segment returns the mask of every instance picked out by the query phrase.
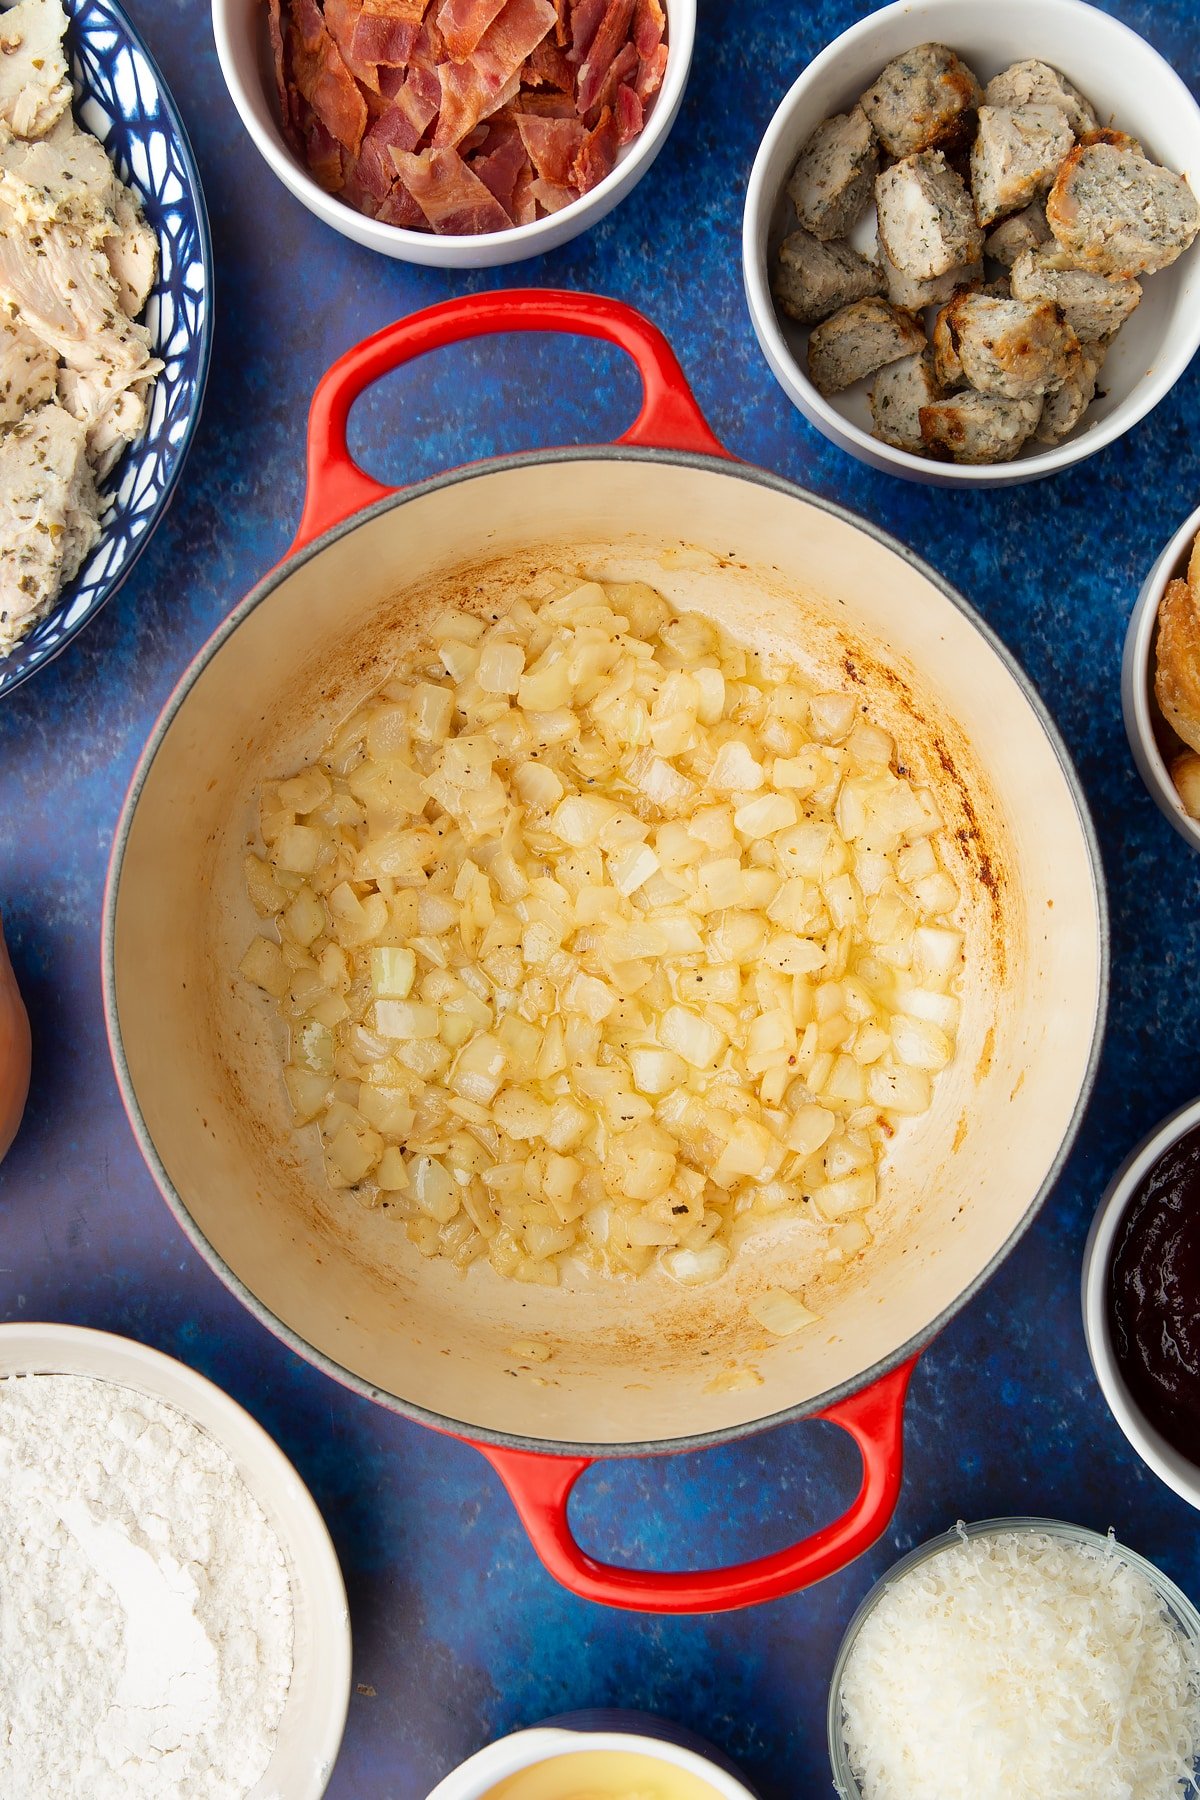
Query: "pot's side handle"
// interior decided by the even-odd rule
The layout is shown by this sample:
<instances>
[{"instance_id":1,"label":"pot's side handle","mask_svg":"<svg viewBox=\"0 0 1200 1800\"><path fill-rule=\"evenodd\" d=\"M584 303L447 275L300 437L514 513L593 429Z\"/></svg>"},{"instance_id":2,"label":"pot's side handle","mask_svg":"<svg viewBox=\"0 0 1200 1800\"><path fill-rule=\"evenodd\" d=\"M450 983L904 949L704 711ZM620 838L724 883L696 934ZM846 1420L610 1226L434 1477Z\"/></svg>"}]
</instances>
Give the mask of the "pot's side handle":
<instances>
[{"instance_id":1,"label":"pot's side handle","mask_svg":"<svg viewBox=\"0 0 1200 1800\"><path fill-rule=\"evenodd\" d=\"M862 1482L855 1500L842 1516L797 1545L750 1562L714 1570L663 1572L626 1569L598 1562L583 1551L574 1539L568 1520L568 1501L575 1484L592 1461L476 1444L503 1481L539 1557L551 1575L577 1596L605 1605L648 1613L704 1613L731 1610L781 1598L839 1571L871 1546L884 1531L895 1509L902 1478L904 1405L915 1356L862 1391L814 1415L843 1427L857 1443L863 1462Z\"/></svg>"},{"instance_id":2,"label":"pot's side handle","mask_svg":"<svg viewBox=\"0 0 1200 1800\"><path fill-rule=\"evenodd\" d=\"M29 1019L16 980L5 942L2 919L0 922L0 1162L4 1158L19 1129L29 1091L31 1068L31 1037Z\"/></svg>"},{"instance_id":3,"label":"pot's side handle","mask_svg":"<svg viewBox=\"0 0 1200 1800\"><path fill-rule=\"evenodd\" d=\"M642 379L643 399L638 417L617 442L636 446L688 450L718 457L730 456L708 427L675 356L663 334L635 309L605 296L550 289L517 289L454 298L397 321L351 349L328 370L315 391L308 422L306 496L292 554L332 527L397 490L378 483L354 462L347 443L347 425L352 406L369 385L415 357L457 342L497 333L547 331L585 335L605 340L624 350L635 361Z\"/></svg>"}]
</instances>

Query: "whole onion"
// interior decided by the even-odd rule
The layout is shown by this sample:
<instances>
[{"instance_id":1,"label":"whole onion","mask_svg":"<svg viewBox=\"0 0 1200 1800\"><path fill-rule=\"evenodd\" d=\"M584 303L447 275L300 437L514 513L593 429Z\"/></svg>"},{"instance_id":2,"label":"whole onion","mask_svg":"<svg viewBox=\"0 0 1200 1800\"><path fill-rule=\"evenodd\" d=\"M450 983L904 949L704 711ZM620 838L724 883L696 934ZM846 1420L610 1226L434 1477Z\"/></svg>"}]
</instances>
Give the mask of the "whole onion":
<instances>
[{"instance_id":1,"label":"whole onion","mask_svg":"<svg viewBox=\"0 0 1200 1800\"><path fill-rule=\"evenodd\" d=\"M6 947L0 922L0 1160L6 1154L19 1128L29 1088L31 1061L31 1040L29 1023Z\"/></svg>"}]
</instances>

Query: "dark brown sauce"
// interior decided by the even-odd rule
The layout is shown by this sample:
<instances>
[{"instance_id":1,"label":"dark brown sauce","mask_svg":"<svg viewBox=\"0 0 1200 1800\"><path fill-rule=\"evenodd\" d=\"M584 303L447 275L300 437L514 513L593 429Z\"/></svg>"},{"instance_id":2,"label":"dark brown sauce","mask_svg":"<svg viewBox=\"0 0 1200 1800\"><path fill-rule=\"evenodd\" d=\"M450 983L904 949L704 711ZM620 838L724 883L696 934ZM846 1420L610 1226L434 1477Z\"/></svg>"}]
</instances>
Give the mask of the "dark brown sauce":
<instances>
[{"instance_id":1,"label":"dark brown sauce","mask_svg":"<svg viewBox=\"0 0 1200 1800\"><path fill-rule=\"evenodd\" d=\"M1200 1130L1197 1126L1166 1151L1135 1191L1119 1227L1109 1271L1109 1315L1115 1354L1131 1399L1149 1424L1189 1460L1200 1464Z\"/></svg>"}]
</instances>

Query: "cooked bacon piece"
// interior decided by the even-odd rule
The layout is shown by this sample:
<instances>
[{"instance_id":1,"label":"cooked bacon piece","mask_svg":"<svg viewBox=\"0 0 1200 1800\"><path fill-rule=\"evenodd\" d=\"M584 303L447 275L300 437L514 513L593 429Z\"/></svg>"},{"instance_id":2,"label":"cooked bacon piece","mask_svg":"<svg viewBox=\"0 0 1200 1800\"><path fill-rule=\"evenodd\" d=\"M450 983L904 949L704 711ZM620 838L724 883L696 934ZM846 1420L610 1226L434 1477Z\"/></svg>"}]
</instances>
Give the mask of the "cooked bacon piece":
<instances>
[{"instance_id":1,"label":"cooked bacon piece","mask_svg":"<svg viewBox=\"0 0 1200 1800\"><path fill-rule=\"evenodd\" d=\"M425 216L420 207L401 181L397 180L387 199L379 206L375 216L382 222L394 225L403 229L427 231L428 227Z\"/></svg>"},{"instance_id":2,"label":"cooked bacon piece","mask_svg":"<svg viewBox=\"0 0 1200 1800\"><path fill-rule=\"evenodd\" d=\"M483 116L483 121L488 122L502 114L507 119L521 98L520 75L518 71L493 99L489 101Z\"/></svg>"},{"instance_id":3,"label":"cooked bacon piece","mask_svg":"<svg viewBox=\"0 0 1200 1800\"><path fill-rule=\"evenodd\" d=\"M668 59L668 46L662 43L650 56L642 58L635 86L636 93L644 108L657 93L661 87Z\"/></svg>"},{"instance_id":4,"label":"cooked bacon piece","mask_svg":"<svg viewBox=\"0 0 1200 1800\"><path fill-rule=\"evenodd\" d=\"M378 93L380 88L378 60L361 57L354 44L361 15L361 0L324 0L324 19L326 27L332 37L345 64L356 81L370 93Z\"/></svg>"},{"instance_id":5,"label":"cooked bacon piece","mask_svg":"<svg viewBox=\"0 0 1200 1800\"><path fill-rule=\"evenodd\" d=\"M452 147L461 142L487 112L488 98L484 85L472 61L468 59L465 63L445 63L439 68L440 96L438 117L433 136L433 143L439 147Z\"/></svg>"},{"instance_id":6,"label":"cooked bacon piece","mask_svg":"<svg viewBox=\"0 0 1200 1800\"><path fill-rule=\"evenodd\" d=\"M367 124L367 108L362 95L329 32L314 0L292 0L292 21L291 62L297 89L332 136L356 156Z\"/></svg>"},{"instance_id":7,"label":"cooked bacon piece","mask_svg":"<svg viewBox=\"0 0 1200 1800\"><path fill-rule=\"evenodd\" d=\"M609 0L609 5L584 59L579 68L577 91L577 109L581 117L587 114L598 101L612 62L628 39L632 23L635 0Z\"/></svg>"},{"instance_id":8,"label":"cooked bacon piece","mask_svg":"<svg viewBox=\"0 0 1200 1800\"><path fill-rule=\"evenodd\" d=\"M553 0L506 0L506 4L477 47L476 55L482 68L492 63L504 71L504 82L519 71L528 57L555 24L556 14Z\"/></svg>"},{"instance_id":9,"label":"cooked bacon piece","mask_svg":"<svg viewBox=\"0 0 1200 1800\"><path fill-rule=\"evenodd\" d=\"M435 232L442 234L469 235L505 230L512 224L509 216L487 187L468 167L455 149L440 147L429 149L418 155L394 150L390 152L402 182Z\"/></svg>"},{"instance_id":10,"label":"cooked bacon piece","mask_svg":"<svg viewBox=\"0 0 1200 1800\"><path fill-rule=\"evenodd\" d=\"M309 170L325 192L336 193L342 189L344 178L342 147L326 128L322 121L314 114L308 123L305 134L306 159Z\"/></svg>"},{"instance_id":11,"label":"cooked bacon piece","mask_svg":"<svg viewBox=\"0 0 1200 1800\"><path fill-rule=\"evenodd\" d=\"M434 10L427 10L416 36L408 61L408 68L421 67L435 74L439 65L447 56L444 40L437 24Z\"/></svg>"},{"instance_id":12,"label":"cooked bacon piece","mask_svg":"<svg viewBox=\"0 0 1200 1800\"><path fill-rule=\"evenodd\" d=\"M268 10L268 29L281 118L286 126L290 119L288 88L286 74L283 29L281 13L281 0L267 0Z\"/></svg>"},{"instance_id":13,"label":"cooked bacon piece","mask_svg":"<svg viewBox=\"0 0 1200 1800\"><path fill-rule=\"evenodd\" d=\"M447 49L454 60L464 60L471 55L499 13L503 10L506 0L443 0L437 15L437 23L443 35Z\"/></svg>"},{"instance_id":14,"label":"cooked bacon piece","mask_svg":"<svg viewBox=\"0 0 1200 1800\"><path fill-rule=\"evenodd\" d=\"M587 130L577 118L557 119L517 114L515 119L524 147L540 178L563 187L571 186L573 166L584 145Z\"/></svg>"},{"instance_id":15,"label":"cooked bacon piece","mask_svg":"<svg viewBox=\"0 0 1200 1800\"><path fill-rule=\"evenodd\" d=\"M559 185L538 177L530 185L530 197L548 214L554 213L573 203L579 197L572 188Z\"/></svg>"},{"instance_id":16,"label":"cooked bacon piece","mask_svg":"<svg viewBox=\"0 0 1200 1800\"><path fill-rule=\"evenodd\" d=\"M402 68L407 66L417 39L426 0L361 0L361 10L352 45L356 59L370 63Z\"/></svg>"},{"instance_id":17,"label":"cooked bacon piece","mask_svg":"<svg viewBox=\"0 0 1200 1800\"><path fill-rule=\"evenodd\" d=\"M519 100L521 91L520 82L520 71L518 70L490 104L484 115L484 119L490 119L499 112L510 107Z\"/></svg>"},{"instance_id":18,"label":"cooked bacon piece","mask_svg":"<svg viewBox=\"0 0 1200 1800\"><path fill-rule=\"evenodd\" d=\"M611 171L615 165L619 146L617 121L611 108L606 108L595 128L587 134L574 162L572 170L572 182L579 194L586 194L599 184Z\"/></svg>"},{"instance_id":19,"label":"cooked bacon piece","mask_svg":"<svg viewBox=\"0 0 1200 1800\"><path fill-rule=\"evenodd\" d=\"M561 49L547 37L535 49L527 61L522 77L522 86L549 88L567 95L573 95L575 83L575 70Z\"/></svg>"},{"instance_id":20,"label":"cooked bacon piece","mask_svg":"<svg viewBox=\"0 0 1200 1800\"><path fill-rule=\"evenodd\" d=\"M621 85L635 80L639 65L639 58L635 45L629 40L621 49L610 65L597 97L586 115L588 124L594 127L606 106L615 106L616 94Z\"/></svg>"},{"instance_id":21,"label":"cooked bacon piece","mask_svg":"<svg viewBox=\"0 0 1200 1800\"><path fill-rule=\"evenodd\" d=\"M441 94L440 81L433 67L424 67L414 62L410 67L402 87L396 96L396 102L412 123L419 139L437 115Z\"/></svg>"},{"instance_id":22,"label":"cooked bacon piece","mask_svg":"<svg viewBox=\"0 0 1200 1800\"><path fill-rule=\"evenodd\" d=\"M583 61L605 14L609 0L571 0L570 13L571 37L570 60L577 64Z\"/></svg>"},{"instance_id":23,"label":"cooked bacon piece","mask_svg":"<svg viewBox=\"0 0 1200 1800\"><path fill-rule=\"evenodd\" d=\"M438 116L433 135L433 141L439 148L457 145L484 115L486 108L486 96L483 84L469 58L465 63L446 63L439 67L440 98Z\"/></svg>"},{"instance_id":24,"label":"cooked bacon piece","mask_svg":"<svg viewBox=\"0 0 1200 1800\"><path fill-rule=\"evenodd\" d=\"M385 200L398 177L390 155L392 147L406 152L415 150L437 106L425 112L419 107L413 110L404 103L409 89L407 81L396 101L381 113L364 135L358 161L359 180L363 189L380 201Z\"/></svg>"},{"instance_id":25,"label":"cooked bacon piece","mask_svg":"<svg viewBox=\"0 0 1200 1800\"><path fill-rule=\"evenodd\" d=\"M364 18L381 21L391 21L398 25L412 26L415 32L420 28L432 0L358 0Z\"/></svg>"},{"instance_id":26,"label":"cooked bacon piece","mask_svg":"<svg viewBox=\"0 0 1200 1800\"><path fill-rule=\"evenodd\" d=\"M521 134L515 125L507 120L493 121L489 124L486 144L470 165L473 172L483 183L514 220L515 194L520 177L529 166L529 160Z\"/></svg>"},{"instance_id":27,"label":"cooked bacon piece","mask_svg":"<svg viewBox=\"0 0 1200 1800\"><path fill-rule=\"evenodd\" d=\"M289 0L290 16L302 48L313 54L317 54L328 35L322 13L314 0Z\"/></svg>"},{"instance_id":28,"label":"cooked bacon piece","mask_svg":"<svg viewBox=\"0 0 1200 1800\"><path fill-rule=\"evenodd\" d=\"M633 29L633 41L641 58L645 59L652 56L664 39L666 31L666 17L659 0L637 0Z\"/></svg>"},{"instance_id":29,"label":"cooked bacon piece","mask_svg":"<svg viewBox=\"0 0 1200 1800\"><path fill-rule=\"evenodd\" d=\"M442 102L433 144L438 147L456 145L480 122L513 96L507 91L514 82L519 89L520 73L527 59L555 23L553 0L506 0L505 6L484 35L472 55L462 62L444 62L439 71L442 87Z\"/></svg>"},{"instance_id":30,"label":"cooked bacon piece","mask_svg":"<svg viewBox=\"0 0 1200 1800\"><path fill-rule=\"evenodd\" d=\"M558 119L576 119L574 99L571 95L539 90L522 89L515 99L499 113L493 116L515 120L517 114Z\"/></svg>"},{"instance_id":31,"label":"cooked bacon piece","mask_svg":"<svg viewBox=\"0 0 1200 1800\"><path fill-rule=\"evenodd\" d=\"M623 85L617 89L615 110L617 120L618 142L622 147L636 139L644 127L644 108L634 89L627 85Z\"/></svg>"},{"instance_id":32,"label":"cooked bacon piece","mask_svg":"<svg viewBox=\"0 0 1200 1800\"><path fill-rule=\"evenodd\" d=\"M569 43L570 38L569 27L569 0L555 0L557 17L555 29L555 42L558 48L565 50Z\"/></svg>"},{"instance_id":33,"label":"cooked bacon piece","mask_svg":"<svg viewBox=\"0 0 1200 1800\"><path fill-rule=\"evenodd\" d=\"M527 158L525 164L518 176L514 191L511 213L515 225L532 224L538 216L537 200L532 190L538 178Z\"/></svg>"},{"instance_id":34,"label":"cooked bacon piece","mask_svg":"<svg viewBox=\"0 0 1200 1800\"><path fill-rule=\"evenodd\" d=\"M381 203L377 198L363 187L359 173L358 160L343 151L343 184L338 193L343 202L369 217L376 217Z\"/></svg>"},{"instance_id":35,"label":"cooked bacon piece","mask_svg":"<svg viewBox=\"0 0 1200 1800\"><path fill-rule=\"evenodd\" d=\"M553 0L507 0L507 4L479 41L474 55L481 70L485 70L497 86L503 85L524 68L525 61L538 47L556 19Z\"/></svg>"}]
</instances>

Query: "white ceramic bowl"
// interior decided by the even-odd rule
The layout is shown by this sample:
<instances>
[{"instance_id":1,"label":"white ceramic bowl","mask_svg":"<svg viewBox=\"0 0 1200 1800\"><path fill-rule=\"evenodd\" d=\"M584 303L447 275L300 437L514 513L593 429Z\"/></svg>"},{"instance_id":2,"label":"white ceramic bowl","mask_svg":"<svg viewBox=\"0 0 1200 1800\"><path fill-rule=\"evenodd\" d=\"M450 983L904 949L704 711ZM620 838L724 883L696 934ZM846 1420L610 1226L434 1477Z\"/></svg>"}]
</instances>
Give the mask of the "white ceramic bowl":
<instances>
[{"instance_id":1,"label":"white ceramic bowl","mask_svg":"<svg viewBox=\"0 0 1200 1800\"><path fill-rule=\"evenodd\" d=\"M859 1631L874 1608L900 1580L918 1566L969 1538L1033 1532L1102 1550L1113 1549L1126 1564L1148 1582L1183 1635L1200 1648L1200 1617L1189 1598L1151 1562L1110 1537L1067 1522L1037 1517L1019 1516L962 1524L915 1548L890 1568L865 1597L845 1632L831 1679L827 1713L828 1741L834 1788L840 1800L863 1800L862 1791L853 1773L846 1744L841 1690L845 1668ZM1180 1800L1194 1800L1195 1787L1174 1789Z\"/></svg>"},{"instance_id":2,"label":"white ceramic bowl","mask_svg":"<svg viewBox=\"0 0 1200 1800\"><path fill-rule=\"evenodd\" d=\"M1161 717L1154 698L1152 658L1159 605L1169 581L1184 574L1200 525L1199 506L1179 528L1157 560L1142 587L1127 630L1122 665L1122 706L1127 737L1137 766L1150 793L1164 815L1193 849L1200 849L1200 824L1185 812L1163 756L1156 729Z\"/></svg>"},{"instance_id":3,"label":"white ceramic bowl","mask_svg":"<svg viewBox=\"0 0 1200 1800\"><path fill-rule=\"evenodd\" d=\"M477 235L441 235L408 230L369 218L323 190L302 165L286 141L278 122L266 29L266 9L259 0L212 0L213 28L220 65L231 96L251 139L277 177L311 212L345 236L383 254L416 264L456 269L489 267L523 261L566 243L605 217L640 181L664 144L682 103L694 48L697 0L661 0L668 20L668 58L663 85L651 106L641 136L621 150L615 168L592 192L547 218L503 232Z\"/></svg>"},{"instance_id":4,"label":"white ceramic bowl","mask_svg":"<svg viewBox=\"0 0 1200 1800\"><path fill-rule=\"evenodd\" d=\"M1200 1510L1200 1466L1186 1458L1149 1424L1129 1394L1115 1354L1108 1314L1108 1274L1116 1236L1130 1201L1148 1173L1170 1147L1200 1123L1200 1098L1171 1114L1132 1152L1115 1175L1097 1209L1086 1244L1082 1273L1082 1302L1085 1333L1093 1369L1112 1414L1130 1444L1155 1474L1191 1505Z\"/></svg>"},{"instance_id":5,"label":"white ceramic bowl","mask_svg":"<svg viewBox=\"0 0 1200 1800\"><path fill-rule=\"evenodd\" d=\"M178 1361L121 1336L59 1323L0 1324L0 1377L33 1373L66 1373L102 1379L170 1404L224 1447L276 1533L290 1573L295 1633L293 1674L270 1766L246 1800L320 1800L330 1780L344 1729L350 1691L351 1645L346 1595L336 1554L321 1515L299 1476L270 1436L222 1390Z\"/></svg>"},{"instance_id":6,"label":"white ceramic bowl","mask_svg":"<svg viewBox=\"0 0 1200 1800\"><path fill-rule=\"evenodd\" d=\"M593 1729L587 1728L588 1715L517 1732L486 1747L444 1778L430 1793L426 1800L486 1800L499 1783L522 1771L586 1752L615 1752L638 1755L685 1772L706 1783L721 1800L756 1800L756 1796L734 1775L691 1745L690 1735L642 1715L597 1714Z\"/></svg>"},{"instance_id":7,"label":"white ceramic bowl","mask_svg":"<svg viewBox=\"0 0 1200 1800\"><path fill-rule=\"evenodd\" d=\"M1016 59L1039 58L1060 69L1095 105L1099 116L1138 137L1151 155L1200 186L1200 108L1179 76L1147 43L1119 21L1079 0L1010 0L987 6L980 0L901 0L867 16L836 39L810 63L782 101L764 137L751 173L743 225L743 272L750 313L761 347L778 381L800 411L830 440L875 468L934 485L1001 486L1046 476L1088 457L1126 431L1156 406L1183 372L1200 343L1200 240L1168 270L1147 278L1143 302L1117 337L1103 368L1099 395L1071 440L1054 448L1031 446L1009 464L972 467L935 463L884 444L872 436L865 382L832 399L822 396L808 379L805 358L808 330L778 315L769 289L769 258L796 221L782 190L799 151L821 120L852 105L893 57L923 41L943 42L959 52L984 83ZM874 233L868 212L867 239Z\"/></svg>"}]
</instances>

